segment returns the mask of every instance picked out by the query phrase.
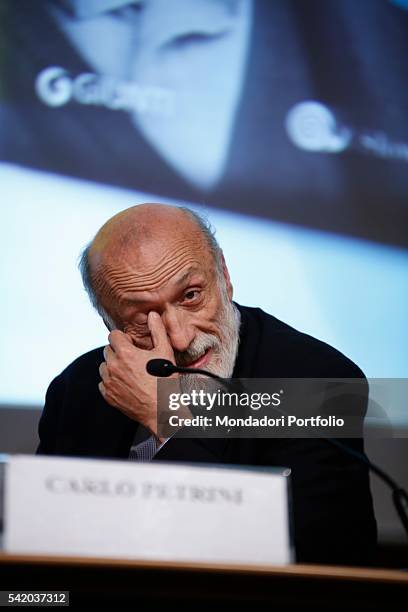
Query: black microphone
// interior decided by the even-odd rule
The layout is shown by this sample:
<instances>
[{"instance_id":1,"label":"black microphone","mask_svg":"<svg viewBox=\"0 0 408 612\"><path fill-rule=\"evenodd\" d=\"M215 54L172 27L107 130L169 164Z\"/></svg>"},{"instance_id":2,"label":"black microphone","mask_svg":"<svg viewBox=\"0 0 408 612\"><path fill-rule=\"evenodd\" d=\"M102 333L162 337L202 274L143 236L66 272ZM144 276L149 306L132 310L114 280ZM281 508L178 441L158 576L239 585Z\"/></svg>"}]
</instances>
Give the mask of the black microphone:
<instances>
[{"instance_id":1,"label":"black microphone","mask_svg":"<svg viewBox=\"0 0 408 612\"><path fill-rule=\"evenodd\" d=\"M168 377L174 373L201 374L215 379L225 384L225 380L211 372L197 368L183 367L174 365L171 361L165 359L157 358L149 361L146 365L146 371L151 375L157 377Z\"/></svg>"},{"instance_id":2,"label":"black microphone","mask_svg":"<svg viewBox=\"0 0 408 612\"><path fill-rule=\"evenodd\" d=\"M157 377L167 377L172 374L177 372L177 367L170 361L165 359L157 358L151 360L147 362L146 367L146 371L151 375Z\"/></svg>"},{"instance_id":3,"label":"black microphone","mask_svg":"<svg viewBox=\"0 0 408 612\"><path fill-rule=\"evenodd\" d=\"M321 437L333 446L358 460L368 468L387 484L392 489L392 498L398 515L405 530L408 536L408 493L392 478L383 470L369 460L363 453L351 448L345 443L333 438ZM146 369L149 374L156 377L167 377L174 373L199 374L213 378L217 380L227 387L234 386L226 380L208 371L196 368L191 368L176 366L170 361L165 359L155 358L146 363ZM284 411L275 407L271 407L277 412L281 414L286 415Z\"/></svg>"}]
</instances>

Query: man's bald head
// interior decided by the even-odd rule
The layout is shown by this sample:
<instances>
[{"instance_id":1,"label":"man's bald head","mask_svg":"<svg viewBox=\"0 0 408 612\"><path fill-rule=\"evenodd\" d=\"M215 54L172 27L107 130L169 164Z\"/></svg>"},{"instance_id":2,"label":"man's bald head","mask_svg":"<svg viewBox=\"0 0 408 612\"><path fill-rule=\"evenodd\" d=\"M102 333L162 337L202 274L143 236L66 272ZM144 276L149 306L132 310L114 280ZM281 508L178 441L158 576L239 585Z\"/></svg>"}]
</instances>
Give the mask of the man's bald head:
<instances>
[{"instance_id":1,"label":"man's bald head","mask_svg":"<svg viewBox=\"0 0 408 612\"><path fill-rule=\"evenodd\" d=\"M193 248L198 252L202 251L202 256L209 255L218 274L222 274L222 253L209 223L188 208L149 203L135 206L122 211L107 221L100 229L93 240L83 251L79 265L84 285L92 303L101 315L105 314L100 303L104 272L112 261L123 259L134 260L141 272L167 252L166 245L171 249L173 244L179 244L186 248Z\"/></svg>"}]
</instances>

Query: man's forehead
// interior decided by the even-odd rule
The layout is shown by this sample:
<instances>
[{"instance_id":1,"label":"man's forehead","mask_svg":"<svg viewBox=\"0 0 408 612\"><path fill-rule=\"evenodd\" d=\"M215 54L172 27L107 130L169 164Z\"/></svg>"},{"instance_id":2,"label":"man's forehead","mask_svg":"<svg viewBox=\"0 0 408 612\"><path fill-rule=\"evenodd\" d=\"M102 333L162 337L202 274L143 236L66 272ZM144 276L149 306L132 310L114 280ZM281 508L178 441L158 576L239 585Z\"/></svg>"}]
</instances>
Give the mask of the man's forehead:
<instances>
[{"instance_id":1,"label":"man's forehead","mask_svg":"<svg viewBox=\"0 0 408 612\"><path fill-rule=\"evenodd\" d=\"M205 270L204 270L192 265L192 267L165 280L161 286L156 288L159 290L168 288L176 290L181 290L185 288L193 282L198 284L205 281ZM124 305L134 305L146 303L150 300L150 292L141 288L137 288L139 289L123 292L119 300L120 303Z\"/></svg>"},{"instance_id":2,"label":"man's forehead","mask_svg":"<svg viewBox=\"0 0 408 612\"><path fill-rule=\"evenodd\" d=\"M106 267L118 269L126 268L139 276L154 274L169 268L176 269L185 266L200 268L204 265L207 265L212 258L212 254L208 244L199 236L179 235L159 237L149 240L145 240L123 243L112 244L107 248L100 252L99 263Z\"/></svg>"}]
</instances>

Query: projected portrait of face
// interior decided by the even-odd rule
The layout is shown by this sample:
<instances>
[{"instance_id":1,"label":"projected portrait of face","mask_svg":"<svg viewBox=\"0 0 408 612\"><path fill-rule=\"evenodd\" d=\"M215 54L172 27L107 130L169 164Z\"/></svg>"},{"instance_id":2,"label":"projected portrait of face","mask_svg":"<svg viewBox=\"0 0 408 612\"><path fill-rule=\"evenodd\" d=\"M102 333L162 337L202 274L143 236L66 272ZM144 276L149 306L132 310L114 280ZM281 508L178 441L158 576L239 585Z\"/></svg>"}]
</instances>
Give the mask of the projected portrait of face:
<instances>
[{"instance_id":1,"label":"projected portrait of face","mask_svg":"<svg viewBox=\"0 0 408 612\"><path fill-rule=\"evenodd\" d=\"M75 98L78 103L107 105L128 112L134 125L167 163L195 187L206 190L213 188L221 178L226 164L236 113L243 87L251 26L252 0L137 0L132 2L125 0L63 0L50 4L51 17L76 50L93 70L95 74L81 75L68 85L68 95ZM37 81L37 93L52 105L52 95L65 92L55 84L58 78L68 78L50 69L41 75ZM103 92L110 91L108 101Z\"/></svg>"},{"instance_id":2,"label":"projected portrait of face","mask_svg":"<svg viewBox=\"0 0 408 612\"><path fill-rule=\"evenodd\" d=\"M407 183L406 69L408 16L403 0L378 0L306 3L261 0L88 0L3 0L0 4L0 35L4 61L0 63L0 161L53 174L185 203L194 203L393 244L406 245Z\"/></svg>"}]
</instances>

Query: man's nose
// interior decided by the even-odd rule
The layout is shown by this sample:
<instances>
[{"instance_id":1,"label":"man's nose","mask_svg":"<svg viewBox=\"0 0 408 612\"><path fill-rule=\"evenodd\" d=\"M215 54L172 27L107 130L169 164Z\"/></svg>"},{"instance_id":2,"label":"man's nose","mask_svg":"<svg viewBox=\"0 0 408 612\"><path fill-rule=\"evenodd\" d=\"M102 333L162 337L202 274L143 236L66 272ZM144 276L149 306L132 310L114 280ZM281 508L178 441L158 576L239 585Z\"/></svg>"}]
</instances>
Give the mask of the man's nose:
<instances>
[{"instance_id":1,"label":"man's nose","mask_svg":"<svg viewBox=\"0 0 408 612\"><path fill-rule=\"evenodd\" d=\"M186 351L189 347L195 336L195 331L194 327L189 320L187 313L181 311L174 307L168 307L162 314L162 319L164 324L172 346L174 350L181 352Z\"/></svg>"}]
</instances>

